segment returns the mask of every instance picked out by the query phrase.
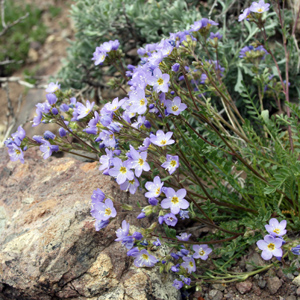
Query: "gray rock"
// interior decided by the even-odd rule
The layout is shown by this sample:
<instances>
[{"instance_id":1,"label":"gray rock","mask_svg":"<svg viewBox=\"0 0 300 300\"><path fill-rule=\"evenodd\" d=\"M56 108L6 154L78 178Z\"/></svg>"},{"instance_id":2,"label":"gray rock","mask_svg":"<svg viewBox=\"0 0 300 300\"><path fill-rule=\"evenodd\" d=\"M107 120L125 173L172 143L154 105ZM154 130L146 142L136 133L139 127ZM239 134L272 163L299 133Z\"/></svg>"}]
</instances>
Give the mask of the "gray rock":
<instances>
[{"instance_id":1,"label":"gray rock","mask_svg":"<svg viewBox=\"0 0 300 300\"><path fill-rule=\"evenodd\" d=\"M212 288L216 290L223 291L225 290L225 286L221 284L212 284Z\"/></svg>"},{"instance_id":2,"label":"gray rock","mask_svg":"<svg viewBox=\"0 0 300 300\"><path fill-rule=\"evenodd\" d=\"M252 288L252 282L248 281L243 281L245 282L240 282L236 284L236 287L238 291L242 294L248 293Z\"/></svg>"},{"instance_id":3,"label":"gray rock","mask_svg":"<svg viewBox=\"0 0 300 300\"><path fill-rule=\"evenodd\" d=\"M282 281L276 276L271 278L269 277L267 280L267 287L270 292L271 295L272 293L272 295L276 293L282 285Z\"/></svg>"},{"instance_id":4,"label":"gray rock","mask_svg":"<svg viewBox=\"0 0 300 300\"><path fill-rule=\"evenodd\" d=\"M256 267L254 266L264 266L266 264L265 262L257 252L253 252L246 260L246 268L248 272L249 272L253 271Z\"/></svg>"},{"instance_id":5,"label":"gray rock","mask_svg":"<svg viewBox=\"0 0 300 300\"><path fill-rule=\"evenodd\" d=\"M291 295L287 297L286 296L285 300L297 300L296 296L292 295Z\"/></svg>"},{"instance_id":6,"label":"gray rock","mask_svg":"<svg viewBox=\"0 0 300 300\"><path fill-rule=\"evenodd\" d=\"M297 296L300 296L300 287L298 287L296 291Z\"/></svg>"},{"instance_id":7,"label":"gray rock","mask_svg":"<svg viewBox=\"0 0 300 300\"><path fill-rule=\"evenodd\" d=\"M257 283L260 288L265 288L265 287L267 283L265 280L260 279L260 281L259 279Z\"/></svg>"},{"instance_id":8,"label":"gray rock","mask_svg":"<svg viewBox=\"0 0 300 300\"><path fill-rule=\"evenodd\" d=\"M221 291L217 290L211 290L209 293L209 299L214 300L222 300L223 296L223 293Z\"/></svg>"},{"instance_id":9,"label":"gray rock","mask_svg":"<svg viewBox=\"0 0 300 300\"><path fill-rule=\"evenodd\" d=\"M292 283L297 286L300 287L300 275L299 275L293 279Z\"/></svg>"},{"instance_id":10,"label":"gray rock","mask_svg":"<svg viewBox=\"0 0 300 300\"><path fill-rule=\"evenodd\" d=\"M292 280L296 277L291 273L287 273L286 275L285 273L285 278L289 278L287 279Z\"/></svg>"}]
</instances>

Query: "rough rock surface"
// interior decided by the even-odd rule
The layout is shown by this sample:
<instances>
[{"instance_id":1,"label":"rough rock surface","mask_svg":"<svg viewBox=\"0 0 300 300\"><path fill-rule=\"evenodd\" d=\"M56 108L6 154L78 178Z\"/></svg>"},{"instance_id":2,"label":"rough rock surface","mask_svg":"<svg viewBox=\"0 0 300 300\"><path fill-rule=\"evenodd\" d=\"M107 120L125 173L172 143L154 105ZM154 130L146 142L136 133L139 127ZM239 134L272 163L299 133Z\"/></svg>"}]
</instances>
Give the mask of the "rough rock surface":
<instances>
[{"instance_id":1,"label":"rough rock surface","mask_svg":"<svg viewBox=\"0 0 300 300\"><path fill-rule=\"evenodd\" d=\"M132 259L126 256L126 250L118 243L114 242L116 229L120 227L121 221L125 218L131 225L142 226L136 218L138 212L131 216L124 214L111 222L104 230L96 232L94 228L94 221L90 214L90 197L94 189L100 188L108 195L121 202L131 203L142 202L144 197L139 196L129 197L126 192L119 191L118 185L108 177L100 174L97 163L83 163L70 158L51 158L47 160L42 159L38 151L30 150L26 152L25 164L10 162L5 149L0 149L0 299L39 300L62 299L116 300L143 299L171 300L180 299L178 291L172 287L173 278L166 274L160 275L156 269L136 268L132 265ZM150 226L145 219L141 221L143 227Z\"/></svg>"}]
</instances>

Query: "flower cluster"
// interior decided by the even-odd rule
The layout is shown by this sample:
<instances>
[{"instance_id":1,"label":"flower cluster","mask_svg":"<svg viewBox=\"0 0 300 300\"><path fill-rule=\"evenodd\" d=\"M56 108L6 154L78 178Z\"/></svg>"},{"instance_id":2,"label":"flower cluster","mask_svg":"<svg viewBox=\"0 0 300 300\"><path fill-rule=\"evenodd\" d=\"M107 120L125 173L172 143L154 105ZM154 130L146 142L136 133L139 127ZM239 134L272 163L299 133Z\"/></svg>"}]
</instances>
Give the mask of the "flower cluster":
<instances>
[{"instance_id":1,"label":"flower cluster","mask_svg":"<svg viewBox=\"0 0 300 300\"><path fill-rule=\"evenodd\" d=\"M269 3L265 3L264 0L259 0L259 2L253 2L250 7L246 8L240 16L239 15L238 21L241 22L242 20L250 18L252 12L253 13L261 14L269 10L270 5Z\"/></svg>"}]
</instances>

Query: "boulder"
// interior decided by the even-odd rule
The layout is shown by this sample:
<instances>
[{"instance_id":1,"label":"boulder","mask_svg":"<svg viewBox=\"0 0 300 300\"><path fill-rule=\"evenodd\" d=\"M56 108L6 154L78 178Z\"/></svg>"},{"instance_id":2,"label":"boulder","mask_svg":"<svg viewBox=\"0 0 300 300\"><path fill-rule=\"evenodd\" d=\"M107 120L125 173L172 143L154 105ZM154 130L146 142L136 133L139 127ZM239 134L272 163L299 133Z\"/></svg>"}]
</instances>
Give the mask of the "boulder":
<instances>
[{"instance_id":1,"label":"boulder","mask_svg":"<svg viewBox=\"0 0 300 300\"><path fill-rule=\"evenodd\" d=\"M118 216L104 229L95 232L93 217L90 216L91 195L94 189L100 188L107 195L122 203L134 204L145 201L142 193L133 196L121 191L116 183L108 176L103 176L98 169L98 162L88 163L65 157L59 158L51 157L47 160L43 160L38 150L31 149L26 152L24 164L10 161L5 148L0 150L0 299L22 299L39 300L62 299L116 300L121 299L144 299L171 300L180 299L180 294L172 285L174 279L171 274L159 274L156 268L137 268L133 266L133 259L126 255L127 250L119 243L115 242L115 232L121 225L122 220L126 219L131 225L147 227L151 224L148 219L139 220L135 219L140 210L133 213L121 212L121 208L117 206Z\"/></svg>"}]
</instances>

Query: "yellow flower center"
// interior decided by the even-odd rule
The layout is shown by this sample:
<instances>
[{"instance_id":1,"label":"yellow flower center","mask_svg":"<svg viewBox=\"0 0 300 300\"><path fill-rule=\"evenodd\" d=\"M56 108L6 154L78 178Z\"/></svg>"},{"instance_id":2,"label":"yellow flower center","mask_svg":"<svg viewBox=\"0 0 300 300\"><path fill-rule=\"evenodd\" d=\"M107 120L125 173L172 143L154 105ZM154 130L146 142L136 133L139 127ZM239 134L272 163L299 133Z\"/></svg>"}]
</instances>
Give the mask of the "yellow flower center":
<instances>
[{"instance_id":1,"label":"yellow flower center","mask_svg":"<svg viewBox=\"0 0 300 300\"><path fill-rule=\"evenodd\" d=\"M160 188L157 188L156 191L157 196L160 192Z\"/></svg>"},{"instance_id":2,"label":"yellow flower center","mask_svg":"<svg viewBox=\"0 0 300 300\"><path fill-rule=\"evenodd\" d=\"M178 106L174 105L172 107L172 111L177 111L179 109Z\"/></svg>"},{"instance_id":3,"label":"yellow flower center","mask_svg":"<svg viewBox=\"0 0 300 300\"><path fill-rule=\"evenodd\" d=\"M114 105L113 110L117 109L117 106L115 106Z\"/></svg>"},{"instance_id":4,"label":"yellow flower center","mask_svg":"<svg viewBox=\"0 0 300 300\"><path fill-rule=\"evenodd\" d=\"M162 85L164 81L163 80L162 78L159 78L157 81L159 85Z\"/></svg>"},{"instance_id":5,"label":"yellow flower center","mask_svg":"<svg viewBox=\"0 0 300 300\"><path fill-rule=\"evenodd\" d=\"M269 248L269 250L273 251L275 249L275 245L273 243L270 243L270 245L269 243L267 247Z\"/></svg>"},{"instance_id":6,"label":"yellow flower center","mask_svg":"<svg viewBox=\"0 0 300 300\"><path fill-rule=\"evenodd\" d=\"M145 105L145 99L144 98L140 100L140 104L141 106Z\"/></svg>"},{"instance_id":7,"label":"yellow flower center","mask_svg":"<svg viewBox=\"0 0 300 300\"><path fill-rule=\"evenodd\" d=\"M16 155L20 155L21 153L22 152L18 149L15 150Z\"/></svg>"},{"instance_id":8,"label":"yellow flower center","mask_svg":"<svg viewBox=\"0 0 300 300\"><path fill-rule=\"evenodd\" d=\"M167 143L166 140L162 140L161 143L161 145L165 145Z\"/></svg>"},{"instance_id":9,"label":"yellow flower center","mask_svg":"<svg viewBox=\"0 0 300 300\"><path fill-rule=\"evenodd\" d=\"M171 167L175 167L177 163L175 160L172 160L170 163Z\"/></svg>"},{"instance_id":10,"label":"yellow flower center","mask_svg":"<svg viewBox=\"0 0 300 300\"><path fill-rule=\"evenodd\" d=\"M176 196L172 197L172 198L171 202L175 205L180 202L179 201L179 200L177 196Z\"/></svg>"},{"instance_id":11,"label":"yellow flower center","mask_svg":"<svg viewBox=\"0 0 300 300\"><path fill-rule=\"evenodd\" d=\"M199 255L201 256L205 255L205 251L201 250L200 252L199 250Z\"/></svg>"},{"instance_id":12,"label":"yellow flower center","mask_svg":"<svg viewBox=\"0 0 300 300\"><path fill-rule=\"evenodd\" d=\"M144 160L141 158L139 158L138 163L141 167L144 163Z\"/></svg>"},{"instance_id":13,"label":"yellow flower center","mask_svg":"<svg viewBox=\"0 0 300 300\"><path fill-rule=\"evenodd\" d=\"M122 166L120 169L120 173L125 174L127 170L126 168Z\"/></svg>"},{"instance_id":14,"label":"yellow flower center","mask_svg":"<svg viewBox=\"0 0 300 300\"><path fill-rule=\"evenodd\" d=\"M194 265L192 261L189 262L190 267L194 267Z\"/></svg>"},{"instance_id":15,"label":"yellow flower center","mask_svg":"<svg viewBox=\"0 0 300 300\"><path fill-rule=\"evenodd\" d=\"M129 180L130 185L131 184L134 184L135 180L133 179L134 180Z\"/></svg>"},{"instance_id":16,"label":"yellow flower center","mask_svg":"<svg viewBox=\"0 0 300 300\"><path fill-rule=\"evenodd\" d=\"M256 11L261 12L263 12L263 10L264 9L260 8Z\"/></svg>"},{"instance_id":17,"label":"yellow flower center","mask_svg":"<svg viewBox=\"0 0 300 300\"><path fill-rule=\"evenodd\" d=\"M113 134L109 135L109 136L111 140L113 138Z\"/></svg>"},{"instance_id":18,"label":"yellow flower center","mask_svg":"<svg viewBox=\"0 0 300 300\"><path fill-rule=\"evenodd\" d=\"M150 257L146 254L142 254L142 258L145 260L148 260L149 258Z\"/></svg>"},{"instance_id":19,"label":"yellow flower center","mask_svg":"<svg viewBox=\"0 0 300 300\"><path fill-rule=\"evenodd\" d=\"M111 210L110 208L106 208L105 211L105 215L110 215L112 211Z\"/></svg>"},{"instance_id":20,"label":"yellow flower center","mask_svg":"<svg viewBox=\"0 0 300 300\"><path fill-rule=\"evenodd\" d=\"M279 228L275 228L273 231L274 233L279 234L280 233L280 229Z\"/></svg>"}]
</instances>

